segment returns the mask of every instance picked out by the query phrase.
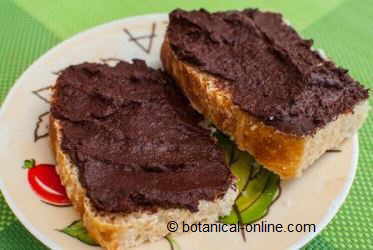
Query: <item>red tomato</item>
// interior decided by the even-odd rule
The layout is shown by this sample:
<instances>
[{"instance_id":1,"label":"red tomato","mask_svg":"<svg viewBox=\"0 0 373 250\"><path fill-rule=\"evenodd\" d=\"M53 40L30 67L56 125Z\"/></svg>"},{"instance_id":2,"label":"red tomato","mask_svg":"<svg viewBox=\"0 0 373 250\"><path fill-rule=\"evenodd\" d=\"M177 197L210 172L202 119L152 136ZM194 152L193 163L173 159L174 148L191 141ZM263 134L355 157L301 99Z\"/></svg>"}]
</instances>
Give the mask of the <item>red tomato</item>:
<instances>
[{"instance_id":1,"label":"red tomato","mask_svg":"<svg viewBox=\"0 0 373 250\"><path fill-rule=\"evenodd\" d=\"M66 191L64 187L61 183L60 179L57 173L54 165L48 164L43 164L35 165L34 161L28 161L28 164L25 163L25 167L28 168L28 179L29 183L32 188L41 199L46 203L58 206L66 206L71 204L71 203L67 196Z\"/></svg>"}]
</instances>

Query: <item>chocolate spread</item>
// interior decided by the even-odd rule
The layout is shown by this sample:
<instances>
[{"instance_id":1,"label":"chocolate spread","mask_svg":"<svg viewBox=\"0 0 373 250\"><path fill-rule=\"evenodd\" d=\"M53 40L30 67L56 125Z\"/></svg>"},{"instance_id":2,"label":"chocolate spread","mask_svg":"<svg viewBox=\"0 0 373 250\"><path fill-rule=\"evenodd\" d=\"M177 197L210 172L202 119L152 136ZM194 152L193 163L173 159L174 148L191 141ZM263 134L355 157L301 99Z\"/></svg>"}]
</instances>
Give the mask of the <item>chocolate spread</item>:
<instances>
[{"instance_id":1,"label":"chocolate spread","mask_svg":"<svg viewBox=\"0 0 373 250\"><path fill-rule=\"evenodd\" d=\"M316 52L311 49L312 40L304 40L289 26L284 23L280 14L249 9L242 11L233 11L210 13L202 9L198 11L190 11L176 10L171 13L167 36L169 40L171 47L179 59L195 66L200 70L212 74L225 80L218 83L218 87L223 88L231 93L234 104L266 124L274 127L283 132L300 136L314 134L318 128L337 118L338 114L352 112L354 105L368 98L368 91L348 75L346 70L338 67L333 63L324 59Z\"/></svg>"},{"instance_id":2,"label":"chocolate spread","mask_svg":"<svg viewBox=\"0 0 373 250\"><path fill-rule=\"evenodd\" d=\"M69 67L62 72L57 81L55 88L54 102L51 109L53 117L60 120L62 127L62 150L71 157L74 164L78 167L80 181L87 191L87 195L97 209L110 212L130 212L144 210L154 211L158 208L184 208L197 212L199 200L213 200L223 195L232 183L232 177L229 169L224 162L223 152L210 136L210 131L199 126L202 117L192 109L186 99L174 85L165 73L147 67L143 60L133 60L134 63L120 62L114 67L102 64L85 63Z\"/></svg>"}]
</instances>

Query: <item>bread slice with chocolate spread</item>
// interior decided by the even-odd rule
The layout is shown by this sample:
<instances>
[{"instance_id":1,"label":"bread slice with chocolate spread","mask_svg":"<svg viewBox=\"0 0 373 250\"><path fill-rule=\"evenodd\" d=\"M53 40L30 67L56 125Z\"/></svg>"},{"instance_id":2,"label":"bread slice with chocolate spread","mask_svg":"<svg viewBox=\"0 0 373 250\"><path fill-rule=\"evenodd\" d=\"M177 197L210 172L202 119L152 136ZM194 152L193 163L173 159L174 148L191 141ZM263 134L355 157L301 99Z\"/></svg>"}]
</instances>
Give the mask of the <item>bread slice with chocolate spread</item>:
<instances>
[{"instance_id":1,"label":"bread slice with chocolate spread","mask_svg":"<svg viewBox=\"0 0 373 250\"><path fill-rule=\"evenodd\" d=\"M72 203L81 216L84 224L90 235L103 247L111 250L126 249L148 242L156 241L170 233L167 227L168 222L184 223L213 222L219 217L229 213L237 195L235 181L224 159L224 154L208 131L197 124L204 118L191 108L187 100L180 92L165 73L147 67L144 61L134 59L133 63L120 62L114 67L102 64L87 63L71 66L62 71L55 83L51 109L50 136L57 163L57 171Z\"/></svg>"},{"instance_id":2,"label":"bread slice with chocolate spread","mask_svg":"<svg viewBox=\"0 0 373 250\"><path fill-rule=\"evenodd\" d=\"M165 69L177 82L194 107L222 131L231 136L239 148L252 154L258 162L284 179L290 179L301 175L303 171L328 150L337 147L347 138L355 134L367 116L368 106L368 91L348 75L347 70L342 69L313 49L311 40L304 40L285 22L280 14L250 9L240 11L231 11L211 13L204 10L194 11L175 10L171 13L168 28L161 52L161 59Z\"/></svg>"}]
</instances>

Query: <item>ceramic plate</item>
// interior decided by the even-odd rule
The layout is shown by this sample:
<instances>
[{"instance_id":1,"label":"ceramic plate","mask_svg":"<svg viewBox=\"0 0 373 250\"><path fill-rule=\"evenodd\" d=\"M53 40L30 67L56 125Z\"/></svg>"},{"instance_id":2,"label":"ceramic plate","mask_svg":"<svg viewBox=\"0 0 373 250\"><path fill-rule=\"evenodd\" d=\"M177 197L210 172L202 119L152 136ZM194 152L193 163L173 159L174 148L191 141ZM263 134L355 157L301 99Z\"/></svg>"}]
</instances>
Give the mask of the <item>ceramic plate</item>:
<instances>
[{"instance_id":1,"label":"ceramic plate","mask_svg":"<svg viewBox=\"0 0 373 250\"><path fill-rule=\"evenodd\" d=\"M19 79L9 94L1 109L0 120L0 158L3 164L0 169L1 189L12 210L29 231L51 249L97 249L57 230L64 228L79 218L77 214L71 206L52 206L42 201L28 183L29 170L21 167L26 159L35 159L37 164L43 163L54 164L54 159L49 146L48 127L50 85L54 83L60 70L70 65L85 62L109 62L116 59L130 60L134 58L142 58L151 66L157 68L161 67L159 56L160 47L167 27L167 14L155 14L118 20L89 30L79 34L52 49L33 64ZM299 248L312 239L331 220L346 197L354 176L357 164L358 150L357 135L345 141L338 152L327 153L305 172L303 178L281 183L281 193L276 201L271 206L268 214L261 220L265 223L280 223L285 227L290 224L316 224L316 230L311 232L256 232L246 233L246 242L240 232L208 232L188 233L172 237L181 249L257 249L278 249ZM170 249L170 243L163 239L155 243L146 244L136 249ZM59 203L59 190L50 190ZM38 179L36 184L49 191L47 187Z\"/></svg>"}]
</instances>

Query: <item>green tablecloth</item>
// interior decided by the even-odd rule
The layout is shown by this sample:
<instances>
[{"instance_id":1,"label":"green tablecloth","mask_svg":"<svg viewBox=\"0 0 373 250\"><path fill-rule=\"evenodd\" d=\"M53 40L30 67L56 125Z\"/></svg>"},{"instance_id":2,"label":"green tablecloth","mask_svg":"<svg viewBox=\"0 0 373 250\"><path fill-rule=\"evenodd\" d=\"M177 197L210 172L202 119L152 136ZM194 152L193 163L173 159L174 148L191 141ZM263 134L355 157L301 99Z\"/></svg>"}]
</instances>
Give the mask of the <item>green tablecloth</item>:
<instances>
[{"instance_id":1,"label":"green tablecloth","mask_svg":"<svg viewBox=\"0 0 373 250\"><path fill-rule=\"evenodd\" d=\"M0 103L3 101L9 89L24 70L36 59L52 47L80 31L112 20L129 16L160 12L167 12L177 7L190 9L202 7L212 10L220 10L236 8L257 7L281 12L302 35L309 38L314 38L316 47L322 48L340 65L349 69L353 76L367 86L373 87L373 0L236 0L142 0L138 1L120 0L111 1L95 0L76 1L72 0L57 1L17 0L0 0ZM373 249L373 116L371 115L359 133L360 145L359 166L355 180L346 202L331 223L311 242L305 247L309 249ZM0 194L0 249L44 249L45 247L28 232L13 215ZM371 97L369 105L373 105Z\"/></svg>"}]
</instances>

